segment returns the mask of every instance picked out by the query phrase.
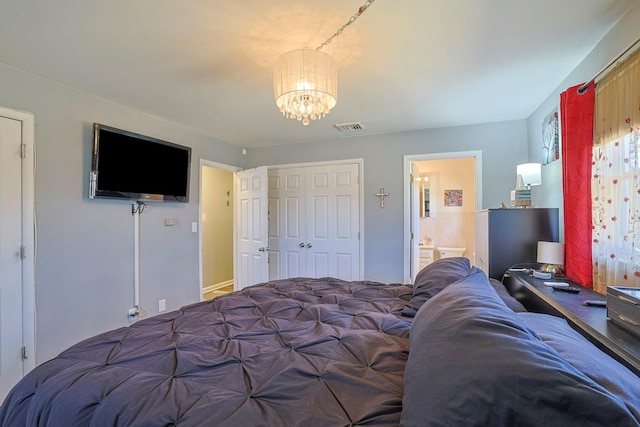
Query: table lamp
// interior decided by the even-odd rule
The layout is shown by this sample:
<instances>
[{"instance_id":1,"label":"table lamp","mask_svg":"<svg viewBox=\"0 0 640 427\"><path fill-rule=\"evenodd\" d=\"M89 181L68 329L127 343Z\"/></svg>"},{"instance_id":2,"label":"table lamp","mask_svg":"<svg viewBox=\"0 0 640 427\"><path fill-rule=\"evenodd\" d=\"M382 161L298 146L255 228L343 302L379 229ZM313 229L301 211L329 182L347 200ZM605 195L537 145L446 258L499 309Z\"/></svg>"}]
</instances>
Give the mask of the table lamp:
<instances>
[{"instance_id":1,"label":"table lamp","mask_svg":"<svg viewBox=\"0 0 640 427\"><path fill-rule=\"evenodd\" d=\"M517 165L516 188L511 191L511 207L517 207L524 208L531 207L531 186L541 185L541 163L526 163Z\"/></svg>"},{"instance_id":2,"label":"table lamp","mask_svg":"<svg viewBox=\"0 0 640 427\"><path fill-rule=\"evenodd\" d=\"M537 262L543 264L539 270L553 274L558 274L562 273L562 269L564 262L564 244L556 242L539 241L537 247Z\"/></svg>"}]
</instances>

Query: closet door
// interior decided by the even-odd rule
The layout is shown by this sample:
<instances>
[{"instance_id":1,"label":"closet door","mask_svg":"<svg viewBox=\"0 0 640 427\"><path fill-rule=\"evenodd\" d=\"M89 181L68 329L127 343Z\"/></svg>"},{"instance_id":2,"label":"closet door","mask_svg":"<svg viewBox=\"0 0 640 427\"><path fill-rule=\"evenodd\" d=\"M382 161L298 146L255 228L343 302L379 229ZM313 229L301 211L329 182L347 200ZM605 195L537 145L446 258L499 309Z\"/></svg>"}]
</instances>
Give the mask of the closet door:
<instances>
[{"instance_id":1,"label":"closet door","mask_svg":"<svg viewBox=\"0 0 640 427\"><path fill-rule=\"evenodd\" d=\"M269 169L269 221L270 279L294 277L335 277L345 280L358 280L360 276L360 249L359 238L360 226L358 164L337 164L329 165L274 169Z\"/></svg>"},{"instance_id":2,"label":"closet door","mask_svg":"<svg viewBox=\"0 0 640 427\"><path fill-rule=\"evenodd\" d=\"M306 276L306 253L305 249L306 241L305 208L306 210L305 197L306 173L305 168L284 168L282 169L269 169L269 249L269 279L273 280L282 278Z\"/></svg>"},{"instance_id":3,"label":"closet door","mask_svg":"<svg viewBox=\"0 0 640 427\"><path fill-rule=\"evenodd\" d=\"M307 274L312 277L334 277L346 280L357 280L359 276L359 205L358 164L341 164L340 165L316 166L307 168L306 203L307 207L306 230L306 255Z\"/></svg>"}]
</instances>

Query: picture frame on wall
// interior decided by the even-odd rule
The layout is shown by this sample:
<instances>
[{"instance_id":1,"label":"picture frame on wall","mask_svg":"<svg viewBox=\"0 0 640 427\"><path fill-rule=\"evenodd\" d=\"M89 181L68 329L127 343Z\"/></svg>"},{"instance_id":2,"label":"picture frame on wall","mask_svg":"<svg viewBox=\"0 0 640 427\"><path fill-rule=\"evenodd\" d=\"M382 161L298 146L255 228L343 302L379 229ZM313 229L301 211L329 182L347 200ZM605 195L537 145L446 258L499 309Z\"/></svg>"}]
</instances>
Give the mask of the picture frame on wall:
<instances>
[{"instance_id":1,"label":"picture frame on wall","mask_svg":"<svg viewBox=\"0 0 640 427\"><path fill-rule=\"evenodd\" d=\"M559 159L559 119L558 110L556 109L545 117L542 124L542 164L545 165L550 163Z\"/></svg>"},{"instance_id":2,"label":"picture frame on wall","mask_svg":"<svg viewBox=\"0 0 640 427\"><path fill-rule=\"evenodd\" d=\"M444 207L461 207L463 199L463 193L461 189L454 190L444 190Z\"/></svg>"}]
</instances>

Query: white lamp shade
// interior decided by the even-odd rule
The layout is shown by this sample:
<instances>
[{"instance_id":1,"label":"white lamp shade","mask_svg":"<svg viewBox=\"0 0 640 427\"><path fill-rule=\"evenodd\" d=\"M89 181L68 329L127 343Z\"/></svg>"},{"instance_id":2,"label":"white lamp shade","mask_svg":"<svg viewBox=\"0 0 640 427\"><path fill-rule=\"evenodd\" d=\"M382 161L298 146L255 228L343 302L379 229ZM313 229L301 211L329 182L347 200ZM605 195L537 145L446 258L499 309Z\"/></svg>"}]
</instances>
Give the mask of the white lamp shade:
<instances>
[{"instance_id":1,"label":"white lamp shade","mask_svg":"<svg viewBox=\"0 0 640 427\"><path fill-rule=\"evenodd\" d=\"M517 176L521 177L524 185L527 186L533 186L541 184L541 163L526 163L517 165Z\"/></svg>"},{"instance_id":2,"label":"white lamp shade","mask_svg":"<svg viewBox=\"0 0 640 427\"><path fill-rule=\"evenodd\" d=\"M274 71L274 93L277 106L285 117L302 120L304 124L308 124L309 119L314 120L325 116L337 103L337 69L333 60L330 56L320 51L307 49L300 49L283 54L277 59Z\"/></svg>"},{"instance_id":3,"label":"white lamp shade","mask_svg":"<svg viewBox=\"0 0 640 427\"><path fill-rule=\"evenodd\" d=\"M537 248L537 262L545 264L564 265L564 243L553 242L539 241Z\"/></svg>"}]
</instances>

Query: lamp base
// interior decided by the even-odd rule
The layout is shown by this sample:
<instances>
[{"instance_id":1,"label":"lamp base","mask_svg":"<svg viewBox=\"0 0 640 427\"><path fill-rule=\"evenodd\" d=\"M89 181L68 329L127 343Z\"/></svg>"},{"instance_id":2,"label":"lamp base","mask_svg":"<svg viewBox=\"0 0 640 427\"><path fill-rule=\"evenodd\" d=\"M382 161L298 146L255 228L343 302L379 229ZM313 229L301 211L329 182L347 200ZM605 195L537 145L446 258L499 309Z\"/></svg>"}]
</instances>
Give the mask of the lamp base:
<instances>
[{"instance_id":1,"label":"lamp base","mask_svg":"<svg viewBox=\"0 0 640 427\"><path fill-rule=\"evenodd\" d=\"M543 264L540 268L541 271L548 272L552 274L562 274L563 272L562 268L560 265L552 264Z\"/></svg>"},{"instance_id":2,"label":"lamp base","mask_svg":"<svg viewBox=\"0 0 640 427\"><path fill-rule=\"evenodd\" d=\"M527 208L531 207L531 191L527 189L516 189L511 191L510 198L510 206L513 208Z\"/></svg>"}]
</instances>

